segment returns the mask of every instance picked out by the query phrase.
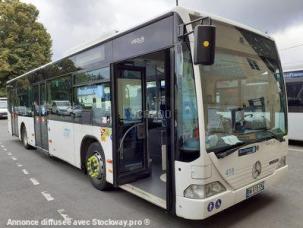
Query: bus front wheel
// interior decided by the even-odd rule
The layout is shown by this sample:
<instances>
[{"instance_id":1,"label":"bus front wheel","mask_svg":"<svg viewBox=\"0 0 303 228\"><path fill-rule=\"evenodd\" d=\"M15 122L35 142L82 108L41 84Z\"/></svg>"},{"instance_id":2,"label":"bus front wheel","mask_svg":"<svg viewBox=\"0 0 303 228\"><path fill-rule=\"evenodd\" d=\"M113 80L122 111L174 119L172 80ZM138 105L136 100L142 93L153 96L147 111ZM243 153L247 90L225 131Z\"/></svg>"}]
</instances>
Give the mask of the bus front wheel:
<instances>
[{"instance_id":1,"label":"bus front wheel","mask_svg":"<svg viewBox=\"0 0 303 228\"><path fill-rule=\"evenodd\" d=\"M106 181L106 166L104 153L99 143L95 142L90 145L87 152L86 157L85 165L87 173L93 186L99 190L104 191L102 190L107 190L110 186Z\"/></svg>"}]
</instances>

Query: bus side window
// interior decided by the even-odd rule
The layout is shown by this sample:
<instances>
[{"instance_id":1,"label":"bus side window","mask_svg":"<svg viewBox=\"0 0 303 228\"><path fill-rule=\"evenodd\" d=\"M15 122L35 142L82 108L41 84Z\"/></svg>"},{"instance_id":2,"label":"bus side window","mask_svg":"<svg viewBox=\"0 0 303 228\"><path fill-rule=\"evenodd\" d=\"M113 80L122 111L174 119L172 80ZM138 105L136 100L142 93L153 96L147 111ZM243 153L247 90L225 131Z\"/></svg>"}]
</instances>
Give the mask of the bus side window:
<instances>
[{"instance_id":1,"label":"bus side window","mask_svg":"<svg viewBox=\"0 0 303 228\"><path fill-rule=\"evenodd\" d=\"M290 112L303 112L303 108L302 103L303 105L303 82L287 82L286 86L287 86L288 103L289 111Z\"/></svg>"},{"instance_id":2,"label":"bus side window","mask_svg":"<svg viewBox=\"0 0 303 228\"><path fill-rule=\"evenodd\" d=\"M103 83L103 84L84 86L78 87L74 89L74 105L73 109L75 110L75 122L79 122L83 124L90 124L98 126L109 126L111 123L111 104L110 87L110 83Z\"/></svg>"},{"instance_id":3,"label":"bus side window","mask_svg":"<svg viewBox=\"0 0 303 228\"><path fill-rule=\"evenodd\" d=\"M72 121L73 112L71 102L72 87L71 86L71 78L72 77L68 76L67 77L63 77L61 78L55 79L47 83L47 104L42 104L42 107L46 108L45 112L49 113L49 119L70 122Z\"/></svg>"}]
</instances>

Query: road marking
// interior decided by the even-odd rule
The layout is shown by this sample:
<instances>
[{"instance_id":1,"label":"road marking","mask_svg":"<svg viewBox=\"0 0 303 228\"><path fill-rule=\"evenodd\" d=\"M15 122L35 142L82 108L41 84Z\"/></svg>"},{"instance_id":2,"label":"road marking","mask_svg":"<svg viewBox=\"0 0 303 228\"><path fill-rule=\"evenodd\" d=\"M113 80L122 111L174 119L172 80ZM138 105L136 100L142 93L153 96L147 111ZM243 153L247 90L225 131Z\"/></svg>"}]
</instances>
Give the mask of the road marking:
<instances>
[{"instance_id":1,"label":"road marking","mask_svg":"<svg viewBox=\"0 0 303 228\"><path fill-rule=\"evenodd\" d=\"M17 163L15 164L19 167L22 167L23 165L19 163Z\"/></svg>"},{"instance_id":2,"label":"road marking","mask_svg":"<svg viewBox=\"0 0 303 228\"><path fill-rule=\"evenodd\" d=\"M35 185L39 185L39 182L34 178L30 178L30 179L34 186Z\"/></svg>"},{"instance_id":3,"label":"road marking","mask_svg":"<svg viewBox=\"0 0 303 228\"><path fill-rule=\"evenodd\" d=\"M14 155L10 152L6 153L10 156Z\"/></svg>"},{"instance_id":4,"label":"road marking","mask_svg":"<svg viewBox=\"0 0 303 228\"><path fill-rule=\"evenodd\" d=\"M0 146L3 148L5 148L5 146L3 145Z\"/></svg>"},{"instance_id":5,"label":"road marking","mask_svg":"<svg viewBox=\"0 0 303 228\"><path fill-rule=\"evenodd\" d=\"M66 214L64 209L61 209L57 210L57 211L65 221L67 220L71 220L71 218Z\"/></svg>"},{"instance_id":6,"label":"road marking","mask_svg":"<svg viewBox=\"0 0 303 228\"><path fill-rule=\"evenodd\" d=\"M18 159L15 157L11 157L12 160L16 161Z\"/></svg>"},{"instance_id":7,"label":"road marking","mask_svg":"<svg viewBox=\"0 0 303 228\"><path fill-rule=\"evenodd\" d=\"M50 195L52 194L47 193L49 192L44 191L40 193L45 197L45 198L47 201L51 201L55 199Z\"/></svg>"},{"instance_id":8,"label":"road marking","mask_svg":"<svg viewBox=\"0 0 303 228\"><path fill-rule=\"evenodd\" d=\"M2 149L5 151L7 151L7 149L5 148Z\"/></svg>"},{"instance_id":9,"label":"road marking","mask_svg":"<svg viewBox=\"0 0 303 228\"><path fill-rule=\"evenodd\" d=\"M26 169L22 169L22 172L26 175L30 174L29 173Z\"/></svg>"},{"instance_id":10,"label":"road marking","mask_svg":"<svg viewBox=\"0 0 303 228\"><path fill-rule=\"evenodd\" d=\"M290 151L303 152L303 150L295 149L287 149Z\"/></svg>"}]
</instances>

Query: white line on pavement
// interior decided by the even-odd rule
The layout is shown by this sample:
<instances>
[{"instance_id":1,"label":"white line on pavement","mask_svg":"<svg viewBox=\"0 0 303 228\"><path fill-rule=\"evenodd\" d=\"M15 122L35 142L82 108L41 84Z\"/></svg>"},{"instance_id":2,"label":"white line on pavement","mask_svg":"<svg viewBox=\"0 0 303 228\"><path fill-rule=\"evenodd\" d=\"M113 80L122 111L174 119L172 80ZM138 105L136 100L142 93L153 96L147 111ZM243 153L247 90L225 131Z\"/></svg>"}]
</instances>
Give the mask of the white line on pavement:
<instances>
[{"instance_id":1,"label":"white line on pavement","mask_svg":"<svg viewBox=\"0 0 303 228\"><path fill-rule=\"evenodd\" d=\"M34 186L35 185L39 185L39 182L34 178L30 178L30 179Z\"/></svg>"},{"instance_id":2,"label":"white line on pavement","mask_svg":"<svg viewBox=\"0 0 303 228\"><path fill-rule=\"evenodd\" d=\"M23 165L19 163L17 163L15 164L19 167L22 167Z\"/></svg>"},{"instance_id":3,"label":"white line on pavement","mask_svg":"<svg viewBox=\"0 0 303 228\"><path fill-rule=\"evenodd\" d=\"M64 220L71 220L71 218L66 214L64 209L60 209L56 211L61 215L61 218L62 216Z\"/></svg>"},{"instance_id":4,"label":"white line on pavement","mask_svg":"<svg viewBox=\"0 0 303 228\"><path fill-rule=\"evenodd\" d=\"M5 148L5 146L3 145L0 146L3 148Z\"/></svg>"},{"instance_id":5,"label":"white line on pavement","mask_svg":"<svg viewBox=\"0 0 303 228\"><path fill-rule=\"evenodd\" d=\"M11 157L12 160L16 161L18 159L15 157Z\"/></svg>"},{"instance_id":6,"label":"white line on pavement","mask_svg":"<svg viewBox=\"0 0 303 228\"><path fill-rule=\"evenodd\" d=\"M2 149L5 151L7 151L7 149L5 148Z\"/></svg>"},{"instance_id":7,"label":"white line on pavement","mask_svg":"<svg viewBox=\"0 0 303 228\"><path fill-rule=\"evenodd\" d=\"M52 194L47 193L49 192L44 191L40 193L45 197L45 198L47 201L51 201L55 199L50 195Z\"/></svg>"},{"instance_id":8,"label":"white line on pavement","mask_svg":"<svg viewBox=\"0 0 303 228\"><path fill-rule=\"evenodd\" d=\"M6 153L10 156L13 155L11 152Z\"/></svg>"},{"instance_id":9,"label":"white line on pavement","mask_svg":"<svg viewBox=\"0 0 303 228\"><path fill-rule=\"evenodd\" d=\"M26 169L22 169L22 172L26 175L30 174L29 173Z\"/></svg>"}]
</instances>

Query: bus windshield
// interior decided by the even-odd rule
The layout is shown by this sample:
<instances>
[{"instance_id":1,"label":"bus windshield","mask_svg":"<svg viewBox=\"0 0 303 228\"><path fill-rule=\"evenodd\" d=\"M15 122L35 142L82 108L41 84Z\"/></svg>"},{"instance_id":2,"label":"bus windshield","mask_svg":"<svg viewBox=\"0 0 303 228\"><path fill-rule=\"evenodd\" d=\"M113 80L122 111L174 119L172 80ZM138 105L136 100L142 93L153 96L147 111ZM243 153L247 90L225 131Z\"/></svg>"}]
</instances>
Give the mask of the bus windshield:
<instances>
[{"instance_id":1,"label":"bus windshield","mask_svg":"<svg viewBox=\"0 0 303 228\"><path fill-rule=\"evenodd\" d=\"M286 133L286 103L284 83L279 60L274 41L254 33L234 26L219 22L216 22L217 31L215 64L208 66L200 66L202 85L205 121L206 137L206 148L208 152L222 152L234 146L243 145L274 138L281 140Z\"/></svg>"}]
</instances>

